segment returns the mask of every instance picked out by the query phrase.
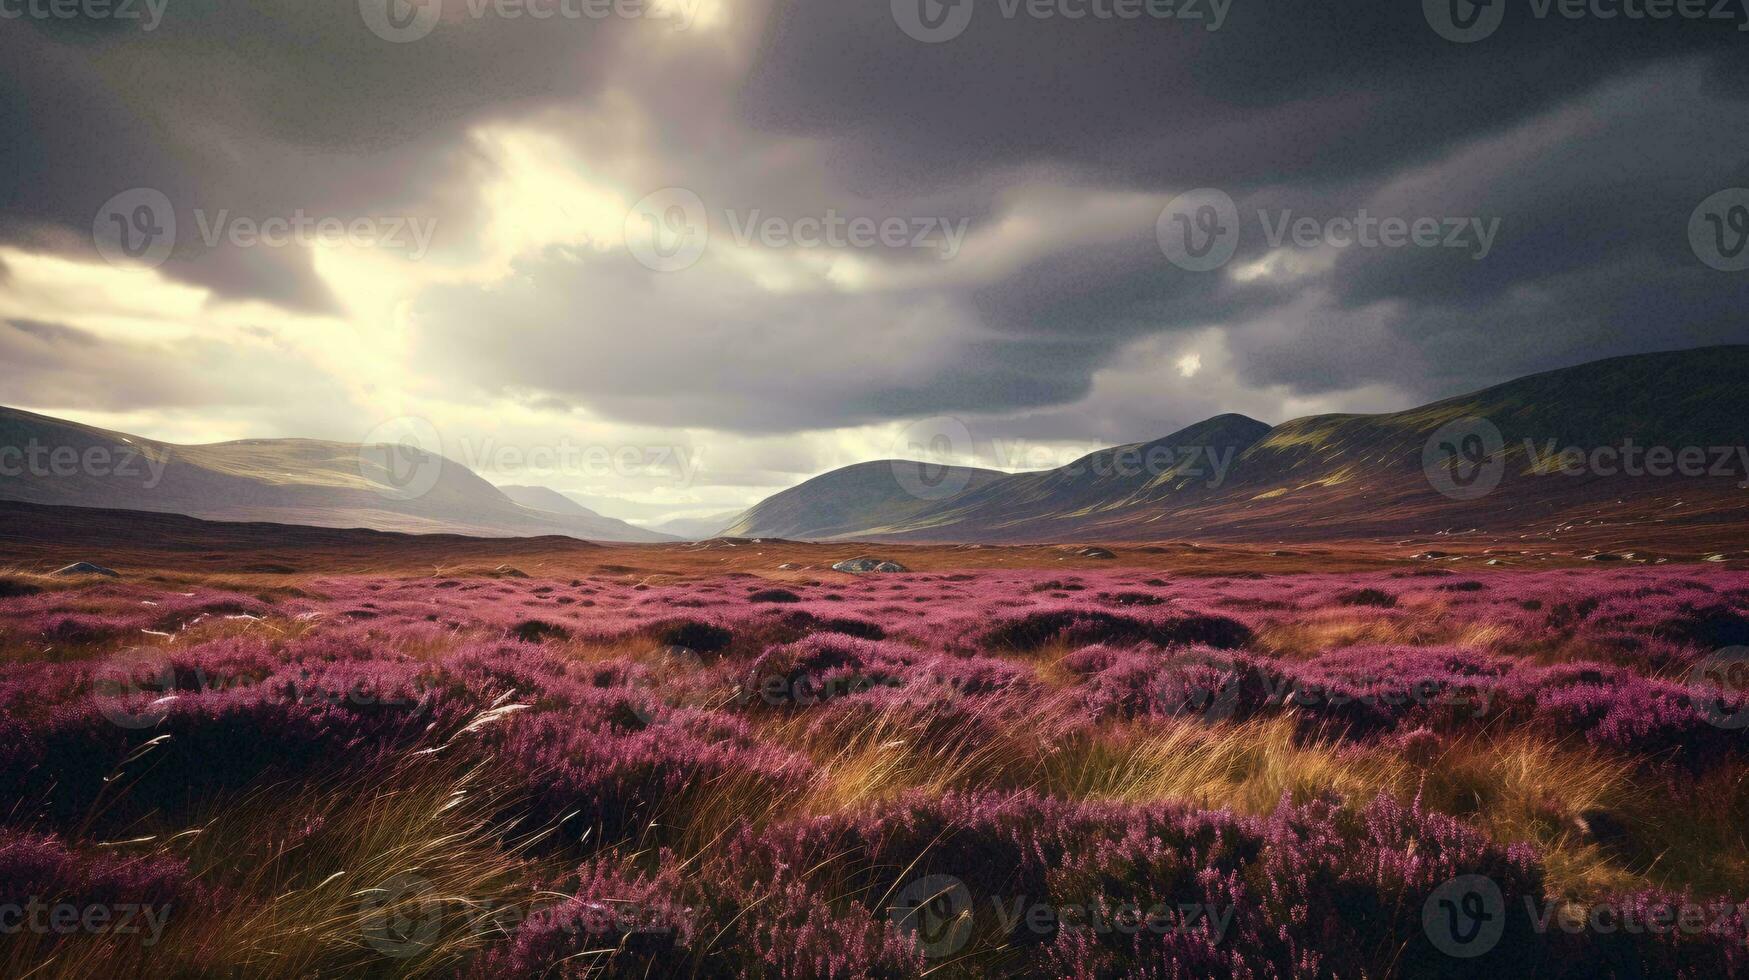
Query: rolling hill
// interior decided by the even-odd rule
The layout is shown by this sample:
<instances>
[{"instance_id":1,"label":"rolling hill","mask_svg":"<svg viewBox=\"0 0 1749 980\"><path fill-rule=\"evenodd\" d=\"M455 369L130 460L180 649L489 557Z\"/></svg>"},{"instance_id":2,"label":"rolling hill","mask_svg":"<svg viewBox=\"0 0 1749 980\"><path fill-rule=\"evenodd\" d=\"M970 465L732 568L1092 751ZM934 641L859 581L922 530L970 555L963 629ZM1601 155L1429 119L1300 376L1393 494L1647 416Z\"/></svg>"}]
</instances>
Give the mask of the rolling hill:
<instances>
[{"instance_id":1,"label":"rolling hill","mask_svg":"<svg viewBox=\"0 0 1749 980\"><path fill-rule=\"evenodd\" d=\"M0 499L50 505L180 514L216 521L256 522L498 537L553 535L608 541L651 541L665 538L592 513L558 513L522 506L460 463L414 449L301 439L258 439L194 446L175 445L13 409L0 408Z\"/></svg>"},{"instance_id":2,"label":"rolling hill","mask_svg":"<svg viewBox=\"0 0 1749 980\"><path fill-rule=\"evenodd\" d=\"M1550 371L1394 414L1313 416L1270 427L1239 415L1221 415L1151 442L1115 447L1049 471L981 476L945 500L844 491L879 484L878 471L903 472L904 462L870 463L833 471L778 494L748 512L732 531L737 535L979 542L1150 540L1183 537L1274 539L1355 538L1471 530L1546 529L1599 520L1624 526L1671 521L1724 521L1748 516L1749 434L1749 346L1729 346L1621 357ZM1648 473L1651 447L1705 461L1703 473ZM1548 465L1564 447L1617 454L1610 473L1590 461L1563 472ZM1626 473L1626 448L1639 447L1641 474Z\"/></svg>"},{"instance_id":3,"label":"rolling hill","mask_svg":"<svg viewBox=\"0 0 1749 980\"><path fill-rule=\"evenodd\" d=\"M697 541L720 536L739 519L744 511L737 510L700 517L686 517L674 518L651 525L651 530L678 537L684 540Z\"/></svg>"},{"instance_id":4,"label":"rolling hill","mask_svg":"<svg viewBox=\"0 0 1749 980\"><path fill-rule=\"evenodd\" d=\"M614 518L609 518L583 506L564 494L546 487L519 485L504 485L497 488L517 504L526 508L598 526L602 530L587 535L590 539L632 542L651 542L680 540L675 536L640 527Z\"/></svg>"},{"instance_id":5,"label":"rolling hill","mask_svg":"<svg viewBox=\"0 0 1749 980\"><path fill-rule=\"evenodd\" d=\"M817 539L867 535L914 526L917 516L941 500L978 489L1006 476L998 470L945 466L901 460L885 460L852 465L822 475L770 497L744 512L736 522L722 532L725 536Z\"/></svg>"}]
</instances>

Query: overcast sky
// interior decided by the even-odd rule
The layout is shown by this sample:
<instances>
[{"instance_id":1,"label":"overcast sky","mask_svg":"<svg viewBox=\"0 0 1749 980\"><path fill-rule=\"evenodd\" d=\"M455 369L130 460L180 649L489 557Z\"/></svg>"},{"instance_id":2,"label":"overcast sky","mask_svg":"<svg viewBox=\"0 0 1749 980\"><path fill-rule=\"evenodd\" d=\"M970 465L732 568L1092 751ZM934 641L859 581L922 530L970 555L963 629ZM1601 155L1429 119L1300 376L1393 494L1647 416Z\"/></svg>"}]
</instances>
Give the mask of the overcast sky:
<instances>
[{"instance_id":1,"label":"overcast sky","mask_svg":"<svg viewBox=\"0 0 1749 980\"><path fill-rule=\"evenodd\" d=\"M425 0L132 0L129 18L98 4L72 20L2 0L0 61L0 403L184 443L283 435L358 441L424 419L445 450L497 483L528 482L585 494L605 512L644 521L736 509L830 467L928 450L1007 469L1054 464L1099 445L1155 438L1221 411L1275 422L1316 412L1393 410L1532 372L1610 355L1749 340L1749 190L1748 88L1749 17L1654 20L1538 12L1531 0L1271 4L1244 0L855 0Z\"/></svg>"}]
</instances>

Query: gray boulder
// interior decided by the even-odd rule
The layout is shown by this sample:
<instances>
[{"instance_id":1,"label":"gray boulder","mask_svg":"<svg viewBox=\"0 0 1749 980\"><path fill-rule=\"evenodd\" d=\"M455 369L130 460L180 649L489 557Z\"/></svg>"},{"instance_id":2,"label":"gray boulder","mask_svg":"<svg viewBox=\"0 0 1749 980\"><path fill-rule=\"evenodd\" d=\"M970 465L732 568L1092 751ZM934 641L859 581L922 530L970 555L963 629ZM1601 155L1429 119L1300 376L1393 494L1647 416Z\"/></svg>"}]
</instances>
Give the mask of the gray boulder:
<instances>
[{"instance_id":1,"label":"gray boulder","mask_svg":"<svg viewBox=\"0 0 1749 980\"><path fill-rule=\"evenodd\" d=\"M867 556L860 556L855 558L839 561L831 566L834 570L856 574L871 573L892 573L909 571L906 567L898 563Z\"/></svg>"},{"instance_id":2,"label":"gray boulder","mask_svg":"<svg viewBox=\"0 0 1749 980\"><path fill-rule=\"evenodd\" d=\"M1104 548L1091 546L1065 546L1062 550L1075 557L1104 560L1116 558L1115 554L1109 550Z\"/></svg>"},{"instance_id":3,"label":"gray boulder","mask_svg":"<svg viewBox=\"0 0 1749 980\"><path fill-rule=\"evenodd\" d=\"M63 567L52 574L65 577L88 575L96 575L114 578L120 578L119 573L111 569L88 562L82 561Z\"/></svg>"}]
</instances>

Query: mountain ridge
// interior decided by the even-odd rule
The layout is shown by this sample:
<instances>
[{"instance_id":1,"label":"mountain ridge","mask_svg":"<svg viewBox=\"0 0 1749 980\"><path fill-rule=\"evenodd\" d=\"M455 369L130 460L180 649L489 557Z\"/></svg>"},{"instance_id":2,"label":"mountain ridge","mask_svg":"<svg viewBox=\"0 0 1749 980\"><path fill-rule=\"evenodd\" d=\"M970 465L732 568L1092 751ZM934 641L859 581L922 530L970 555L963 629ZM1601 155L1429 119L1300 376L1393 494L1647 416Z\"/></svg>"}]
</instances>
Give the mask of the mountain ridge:
<instances>
[{"instance_id":1,"label":"mountain ridge","mask_svg":"<svg viewBox=\"0 0 1749 980\"><path fill-rule=\"evenodd\" d=\"M208 520L273 523L417 533L453 533L491 537L562 535L586 540L651 541L668 539L598 515L556 514L521 506L463 464L423 450L302 438L237 440L199 445L181 445L0 406L0 499L50 505L179 514Z\"/></svg>"},{"instance_id":2,"label":"mountain ridge","mask_svg":"<svg viewBox=\"0 0 1749 980\"><path fill-rule=\"evenodd\" d=\"M1631 442L1671 449L1742 446L1749 402L1749 346L1732 345L1617 357L1541 372L1396 412L1307 416L1270 427L1244 416L1221 414L1155 440L1104 449L1052 470L1005 474L942 500L922 502L896 523L886 515L906 509L889 503L877 518L841 514L829 529L786 527L784 537L990 543L1164 538L1183 536L1278 537L1381 535L1451 526L1538 526L1567 512L1582 520L1591 512L1646 515L1675 507L1730 510L1743 504L1732 479L1628 477L1597 472L1554 476L1536 471L1546 447L1606 448ZM1484 458L1500 472L1495 490L1470 499L1442 492L1429 446L1446 426L1474 427L1470 419L1482 419L1496 433ZM785 491L795 508L826 486L811 480ZM758 520L742 520L735 532L752 537L776 533ZM1126 457L1143 462L1139 472L1121 473L1111 463ZM1202 467L1187 467L1183 450L1200 448ZM1147 460L1150 448L1174 450L1162 463ZM1734 480L1749 476L1749 459L1743 460Z\"/></svg>"}]
</instances>

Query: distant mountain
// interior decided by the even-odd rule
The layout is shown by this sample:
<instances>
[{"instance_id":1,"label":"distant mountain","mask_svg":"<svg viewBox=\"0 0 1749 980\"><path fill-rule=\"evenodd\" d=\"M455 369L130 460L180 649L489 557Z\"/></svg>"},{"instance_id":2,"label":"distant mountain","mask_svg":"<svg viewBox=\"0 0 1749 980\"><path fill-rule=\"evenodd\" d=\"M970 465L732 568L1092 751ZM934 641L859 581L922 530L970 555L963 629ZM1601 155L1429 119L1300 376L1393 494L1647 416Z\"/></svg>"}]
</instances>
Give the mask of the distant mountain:
<instances>
[{"instance_id":1,"label":"distant mountain","mask_svg":"<svg viewBox=\"0 0 1749 980\"><path fill-rule=\"evenodd\" d=\"M1153 441L1119 446L1093 453L1057 469L1001 476L922 510L905 529L924 535L944 529L990 538L1047 539L1058 534L1075 538L1080 528L1110 516L1144 510L1158 511L1174 500L1224 480L1240 455L1271 430L1267 424L1238 414L1220 415Z\"/></svg>"},{"instance_id":2,"label":"distant mountain","mask_svg":"<svg viewBox=\"0 0 1749 980\"><path fill-rule=\"evenodd\" d=\"M676 518L651 525L650 529L661 533L678 537L685 540L698 541L720 536L739 519L744 511L734 510L704 517Z\"/></svg>"},{"instance_id":3,"label":"distant mountain","mask_svg":"<svg viewBox=\"0 0 1749 980\"><path fill-rule=\"evenodd\" d=\"M528 509L558 515L579 521L592 522L600 527L600 531L587 536L593 539L632 542L645 541L650 542L678 540L676 536L640 527L617 519L606 517L578 503L566 495L546 487L519 485L505 485L497 488L514 502Z\"/></svg>"},{"instance_id":4,"label":"distant mountain","mask_svg":"<svg viewBox=\"0 0 1749 980\"><path fill-rule=\"evenodd\" d=\"M722 533L727 536L816 539L877 534L915 527L918 515L942 501L981 488L1006 476L999 471L897 460L861 463L832 471L774 495L751 508Z\"/></svg>"},{"instance_id":5,"label":"distant mountain","mask_svg":"<svg viewBox=\"0 0 1749 980\"><path fill-rule=\"evenodd\" d=\"M1008 475L985 472L956 493L932 498L867 492L867 487L897 485L878 476L923 464L895 462L861 464L819 476L755 506L730 532L737 535L994 542L1206 538L1352 538L1475 528L1493 530L1557 526L1563 521L1608 521L1622 524L1712 520L1744 513L1749 503L1749 404L1749 346L1731 346L1621 357L1539 374L1399 413L1313 416L1271 427L1239 415L1221 415L1154 441L1106 449L1054 470ZM1566 447L1617 454L1638 446L1640 475L1626 472L1625 460L1561 472L1548 465ZM1652 474L1646 449L1703 460L1705 472Z\"/></svg>"},{"instance_id":6,"label":"distant mountain","mask_svg":"<svg viewBox=\"0 0 1749 980\"><path fill-rule=\"evenodd\" d=\"M454 533L490 537L558 535L597 540L659 540L655 536L600 516L553 513L521 506L460 463L407 447L373 446L303 439L261 439L193 446L176 445L12 409L0 408L0 498L41 504L182 514L209 520L263 522L428 533Z\"/></svg>"}]
</instances>

